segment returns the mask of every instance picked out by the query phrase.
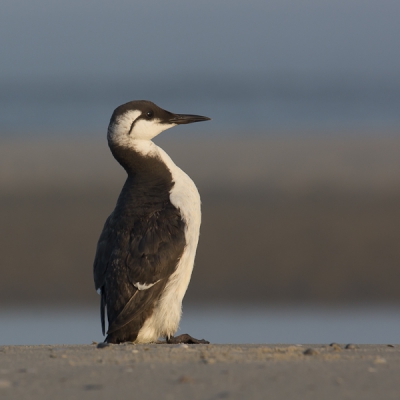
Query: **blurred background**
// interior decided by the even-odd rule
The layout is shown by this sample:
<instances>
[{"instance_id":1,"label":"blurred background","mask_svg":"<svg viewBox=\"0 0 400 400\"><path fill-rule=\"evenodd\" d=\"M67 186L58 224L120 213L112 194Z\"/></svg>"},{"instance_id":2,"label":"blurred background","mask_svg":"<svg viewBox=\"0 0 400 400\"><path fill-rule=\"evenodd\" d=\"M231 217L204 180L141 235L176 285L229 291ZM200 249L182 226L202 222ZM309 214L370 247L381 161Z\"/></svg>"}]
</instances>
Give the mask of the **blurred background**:
<instances>
[{"instance_id":1,"label":"blurred background","mask_svg":"<svg viewBox=\"0 0 400 400\"><path fill-rule=\"evenodd\" d=\"M400 219L400 23L400 2L393 0L355 0L323 2L312 0L230 1L224 0L172 1L96 1L3 0L0 17L0 344L79 343L102 340L97 297L92 278L92 265L98 238L107 216L111 213L126 175L108 151L105 132L114 107L134 99L147 99L172 112L211 116L212 121L168 130L155 140L197 184L203 201L203 222L195 269L185 300L181 330L217 343L336 342L382 343L399 341Z\"/></svg>"}]
</instances>

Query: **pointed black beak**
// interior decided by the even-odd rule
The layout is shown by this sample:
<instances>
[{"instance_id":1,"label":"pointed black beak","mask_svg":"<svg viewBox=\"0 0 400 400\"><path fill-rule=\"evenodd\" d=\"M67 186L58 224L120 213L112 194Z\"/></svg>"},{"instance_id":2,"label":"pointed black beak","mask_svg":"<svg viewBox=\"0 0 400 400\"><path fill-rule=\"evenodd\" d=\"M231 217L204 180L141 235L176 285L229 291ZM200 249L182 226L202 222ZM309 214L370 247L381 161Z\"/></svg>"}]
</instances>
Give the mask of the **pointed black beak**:
<instances>
[{"instance_id":1,"label":"pointed black beak","mask_svg":"<svg viewBox=\"0 0 400 400\"><path fill-rule=\"evenodd\" d=\"M179 114L172 114L171 118L169 120L170 123L177 124L187 124L196 122L207 121L212 119L204 116L195 115Z\"/></svg>"}]
</instances>

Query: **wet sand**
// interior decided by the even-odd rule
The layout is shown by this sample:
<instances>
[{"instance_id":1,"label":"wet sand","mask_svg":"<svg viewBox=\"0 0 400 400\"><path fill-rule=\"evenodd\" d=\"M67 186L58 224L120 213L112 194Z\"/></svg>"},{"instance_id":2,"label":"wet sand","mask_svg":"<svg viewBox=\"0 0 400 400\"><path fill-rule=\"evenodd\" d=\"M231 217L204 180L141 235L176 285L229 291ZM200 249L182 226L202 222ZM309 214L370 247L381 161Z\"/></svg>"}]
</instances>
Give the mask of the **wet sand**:
<instances>
[{"instance_id":1,"label":"wet sand","mask_svg":"<svg viewBox=\"0 0 400 400\"><path fill-rule=\"evenodd\" d=\"M323 345L135 345L130 344L114 345L99 349L95 344L70 346L0 346L0 396L9 399L123 399L127 398L144 399L322 399L353 399L368 400L400 398L400 346L386 345L351 345L347 348L343 344Z\"/></svg>"}]
</instances>

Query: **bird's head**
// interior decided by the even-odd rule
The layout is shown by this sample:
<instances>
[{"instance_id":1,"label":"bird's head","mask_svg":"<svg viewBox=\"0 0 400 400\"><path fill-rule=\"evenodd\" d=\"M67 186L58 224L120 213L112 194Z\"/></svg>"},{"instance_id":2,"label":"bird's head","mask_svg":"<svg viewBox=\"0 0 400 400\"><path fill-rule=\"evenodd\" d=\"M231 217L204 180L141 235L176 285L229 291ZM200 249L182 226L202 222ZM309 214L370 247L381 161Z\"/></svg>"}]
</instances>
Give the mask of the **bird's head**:
<instances>
[{"instance_id":1,"label":"bird's head","mask_svg":"<svg viewBox=\"0 0 400 400\"><path fill-rule=\"evenodd\" d=\"M198 115L174 114L159 107L155 104L149 101L143 100L129 102L120 106L115 109L110 120L107 137L110 145L125 146L129 147L132 142L136 140L150 140L165 130L180 124L186 124L203 121L210 120L210 118Z\"/></svg>"}]
</instances>

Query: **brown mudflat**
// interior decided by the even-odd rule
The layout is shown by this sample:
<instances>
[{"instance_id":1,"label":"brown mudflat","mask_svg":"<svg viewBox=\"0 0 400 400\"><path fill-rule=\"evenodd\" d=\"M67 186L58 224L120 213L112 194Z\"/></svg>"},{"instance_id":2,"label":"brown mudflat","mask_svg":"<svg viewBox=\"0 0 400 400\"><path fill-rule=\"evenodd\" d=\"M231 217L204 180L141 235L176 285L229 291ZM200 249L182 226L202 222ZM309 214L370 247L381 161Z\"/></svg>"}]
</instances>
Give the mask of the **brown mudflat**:
<instances>
[{"instance_id":1,"label":"brown mudflat","mask_svg":"<svg viewBox=\"0 0 400 400\"><path fill-rule=\"evenodd\" d=\"M265 138L173 140L166 134L157 141L195 181L201 193L203 218L199 246L192 280L184 302L246 302L273 303L278 301L291 302L399 302L400 258L400 138L377 134L373 137L354 136ZM113 208L125 178L124 171L112 157L102 136L100 140L3 141L0 145L0 248L2 271L0 283L0 300L3 305L42 303L61 304L97 304L98 298L93 286L92 265L97 241L105 220Z\"/></svg>"}]
</instances>

